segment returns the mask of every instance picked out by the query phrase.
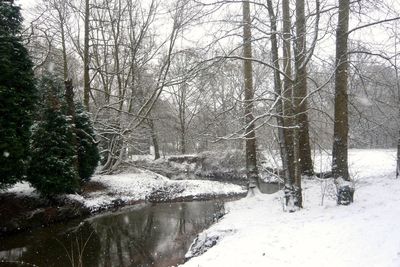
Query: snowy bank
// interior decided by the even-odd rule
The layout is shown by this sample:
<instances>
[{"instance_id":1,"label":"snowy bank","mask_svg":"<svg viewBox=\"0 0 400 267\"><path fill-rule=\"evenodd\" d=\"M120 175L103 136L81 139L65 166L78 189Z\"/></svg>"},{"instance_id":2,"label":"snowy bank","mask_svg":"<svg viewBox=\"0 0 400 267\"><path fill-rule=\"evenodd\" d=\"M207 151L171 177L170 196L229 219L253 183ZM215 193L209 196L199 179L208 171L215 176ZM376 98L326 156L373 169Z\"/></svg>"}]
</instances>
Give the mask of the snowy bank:
<instances>
[{"instance_id":1,"label":"snowy bank","mask_svg":"<svg viewBox=\"0 0 400 267\"><path fill-rule=\"evenodd\" d=\"M228 212L221 221L202 233L193 244L193 249L187 253L187 257L195 256L205 251L203 255L190 259L184 266L208 267L217 266L305 266L309 267L318 266L350 267L358 266L381 267L400 266L400 228L398 224L400 216L400 180L395 180L395 150L351 150L349 154L351 172L356 180L355 202L349 206L337 206L335 200L329 197L329 188L332 184L332 180L303 180L304 200L304 209L294 213L286 213L282 211L281 193L270 195L259 195L253 198L246 198L230 203L225 207ZM321 204L324 191L323 206Z\"/></svg>"},{"instance_id":2,"label":"snowy bank","mask_svg":"<svg viewBox=\"0 0 400 267\"><path fill-rule=\"evenodd\" d=\"M107 188L104 190L87 193L83 195L68 195L69 198L80 201L93 212L112 206L118 202L130 204L146 200L156 202L191 199L189 200L202 199L206 196L210 197L243 195L247 191L241 186L213 181L195 180L172 180L152 172L141 170L137 170L134 172L117 174L115 175L100 175L92 177L92 182L97 182L102 184Z\"/></svg>"}]
</instances>

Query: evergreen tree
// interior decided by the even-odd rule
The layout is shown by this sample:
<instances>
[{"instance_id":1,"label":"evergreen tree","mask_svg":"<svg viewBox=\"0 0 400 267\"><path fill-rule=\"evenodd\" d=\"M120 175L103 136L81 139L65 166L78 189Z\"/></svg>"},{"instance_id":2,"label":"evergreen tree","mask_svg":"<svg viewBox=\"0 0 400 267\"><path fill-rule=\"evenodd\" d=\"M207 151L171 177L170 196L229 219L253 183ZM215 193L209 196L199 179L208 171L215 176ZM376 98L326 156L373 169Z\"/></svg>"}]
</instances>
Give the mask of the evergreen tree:
<instances>
[{"instance_id":1,"label":"evergreen tree","mask_svg":"<svg viewBox=\"0 0 400 267\"><path fill-rule=\"evenodd\" d=\"M31 183L42 195L49 196L64 193L71 193L76 192L79 188L79 178L75 167L76 151L72 141L74 137L74 132L69 118L63 114L60 101L57 94L62 85L59 81L50 76L46 76L42 78L40 86L48 91L47 104L41 117L43 119L37 123L33 129L31 145L31 152L32 156L28 174L28 179Z\"/></svg>"},{"instance_id":2,"label":"evergreen tree","mask_svg":"<svg viewBox=\"0 0 400 267\"><path fill-rule=\"evenodd\" d=\"M0 115L0 189L13 184L17 181L22 179L25 174L27 160L29 156L29 146L30 128L32 124L33 114L36 98L36 91L34 83L34 75L32 69L32 64L27 51L24 47L20 36L22 19L20 12L20 8L8 2L0 1Z\"/></svg>"},{"instance_id":3,"label":"evergreen tree","mask_svg":"<svg viewBox=\"0 0 400 267\"><path fill-rule=\"evenodd\" d=\"M100 157L96 141L94 132L93 127L88 114L79 102L76 106L75 113L76 111L75 124L77 137L78 149L78 156L79 168L78 166L79 175L82 181L88 181L93 174L98 164Z\"/></svg>"}]
</instances>

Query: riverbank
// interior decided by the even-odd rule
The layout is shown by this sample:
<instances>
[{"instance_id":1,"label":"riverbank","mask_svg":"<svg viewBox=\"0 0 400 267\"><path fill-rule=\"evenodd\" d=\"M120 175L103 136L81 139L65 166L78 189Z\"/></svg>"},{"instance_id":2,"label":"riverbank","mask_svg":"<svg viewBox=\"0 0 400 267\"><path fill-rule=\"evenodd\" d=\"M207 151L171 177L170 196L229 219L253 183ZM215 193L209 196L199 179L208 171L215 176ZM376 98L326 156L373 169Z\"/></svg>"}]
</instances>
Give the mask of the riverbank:
<instances>
[{"instance_id":1,"label":"riverbank","mask_svg":"<svg viewBox=\"0 0 400 267\"><path fill-rule=\"evenodd\" d=\"M246 189L238 185L204 180L172 180L149 171L132 168L127 172L111 175L95 175L90 182L83 187L83 191L79 194L62 195L51 202L40 197L28 183L19 183L7 190L0 193L0 235L5 235L72 219L108 210L117 209L124 206L137 204L145 202L166 202L200 200L238 196L245 196Z\"/></svg>"},{"instance_id":2,"label":"riverbank","mask_svg":"<svg viewBox=\"0 0 400 267\"><path fill-rule=\"evenodd\" d=\"M395 179L395 150L350 150L349 155L351 176L355 179L356 190L354 203L349 206L337 206L334 197L334 188L333 181L329 179L312 179L303 181L304 208L298 212L288 213L282 211L282 194L258 195L252 198L246 198L227 204L225 208L227 213L221 220L199 235L186 256L191 259L183 266L209 267L216 266L330 266L334 267L373 266L400 267L400 229L397 224L400 219L400 180ZM321 160L323 166L329 167L329 156ZM315 160L317 168L319 159L317 156Z\"/></svg>"}]
</instances>

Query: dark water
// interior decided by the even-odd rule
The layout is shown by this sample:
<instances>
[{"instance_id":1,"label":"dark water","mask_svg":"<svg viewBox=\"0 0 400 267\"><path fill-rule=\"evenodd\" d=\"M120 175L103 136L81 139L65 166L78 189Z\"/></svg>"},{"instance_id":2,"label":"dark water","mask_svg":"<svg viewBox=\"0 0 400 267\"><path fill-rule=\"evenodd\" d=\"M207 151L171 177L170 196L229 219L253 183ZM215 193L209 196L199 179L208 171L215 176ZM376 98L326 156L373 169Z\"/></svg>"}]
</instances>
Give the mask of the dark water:
<instances>
[{"instance_id":1,"label":"dark water","mask_svg":"<svg viewBox=\"0 0 400 267\"><path fill-rule=\"evenodd\" d=\"M216 217L220 216L224 210L222 201L201 201L197 202L186 202L167 204L153 204L136 207L127 208L115 213L110 213L80 221L71 222L67 224L61 224L16 235L6 238L0 239L0 262L0 266L55 266L59 267L68 266L83 266L87 267L96 266L169 266L182 263L186 252L197 234L212 224Z\"/></svg>"}]
</instances>

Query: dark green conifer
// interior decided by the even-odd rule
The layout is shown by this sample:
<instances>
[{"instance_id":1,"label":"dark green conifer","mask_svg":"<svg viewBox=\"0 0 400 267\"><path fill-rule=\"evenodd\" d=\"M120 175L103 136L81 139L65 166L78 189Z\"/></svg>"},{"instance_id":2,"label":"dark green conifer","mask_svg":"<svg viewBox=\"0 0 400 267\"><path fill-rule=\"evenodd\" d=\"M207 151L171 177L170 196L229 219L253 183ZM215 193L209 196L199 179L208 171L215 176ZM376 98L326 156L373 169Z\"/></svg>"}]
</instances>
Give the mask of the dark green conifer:
<instances>
[{"instance_id":1,"label":"dark green conifer","mask_svg":"<svg viewBox=\"0 0 400 267\"><path fill-rule=\"evenodd\" d=\"M76 113L75 122L77 138L78 148L79 175L82 181L87 182L93 174L97 166L100 159L99 153L92 124L89 115L85 110L81 103L77 103L75 111Z\"/></svg>"},{"instance_id":2,"label":"dark green conifer","mask_svg":"<svg viewBox=\"0 0 400 267\"><path fill-rule=\"evenodd\" d=\"M20 180L24 177L29 154L29 145L30 129L33 119L33 113L36 100L36 91L34 83L34 75L32 69L32 64L27 51L24 47L20 36L22 19L19 7L15 6L10 2L0 1L0 189L10 185Z\"/></svg>"},{"instance_id":3,"label":"dark green conifer","mask_svg":"<svg viewBox=\"0 0 400 267\"><path fill-rule=\"evenodd\" d=\"M33 131L31 145L31 161L28 173L28 179L31 183L42 195L49 196L65 193L73 193L79 190L79 177L75 165L77 154L76 149L72 141L75 134L69 117L64 115L62 111L62 106L57 94L60 90L62 83L54 77L50 76L44 76L39 86L47 92L47 102L40 121L33 127Z\"/></svg>"}]
</instances>

